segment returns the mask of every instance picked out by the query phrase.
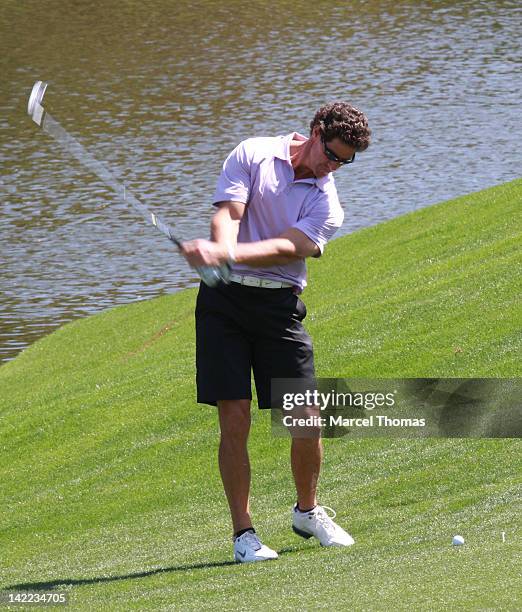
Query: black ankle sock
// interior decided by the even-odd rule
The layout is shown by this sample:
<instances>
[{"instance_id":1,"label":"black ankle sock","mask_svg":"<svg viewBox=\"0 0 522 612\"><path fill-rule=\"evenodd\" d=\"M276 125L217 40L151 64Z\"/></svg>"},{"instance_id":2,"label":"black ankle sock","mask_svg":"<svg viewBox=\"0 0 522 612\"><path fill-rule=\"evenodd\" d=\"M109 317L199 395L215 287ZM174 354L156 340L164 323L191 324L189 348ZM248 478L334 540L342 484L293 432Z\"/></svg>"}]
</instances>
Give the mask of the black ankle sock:
<instances>
[{"instance_id":1,"label":"black ankle sock","mask_svg":"<svg viewBox=\"0 0 522 612\"><path fill-rule=\"evenodd\" d=\"M304 513L312 511L316 506L314 504L314 506L310 508L305 510L300 508L299 503L297 503L297 508L299 512Z\"/></svg>"},{"instance_id":2,"label":"black ankle sock","mask_svg":"<svg viewBox=\"0 0 522 612\"><path fill-rule=\"evenodd\" d=\"M241 530L234 534L234 540L241 536L245 533L249 531L253 533L256 533L254 528L252 527L248 528L246 528Z\"/></svg>"}]
</instances>

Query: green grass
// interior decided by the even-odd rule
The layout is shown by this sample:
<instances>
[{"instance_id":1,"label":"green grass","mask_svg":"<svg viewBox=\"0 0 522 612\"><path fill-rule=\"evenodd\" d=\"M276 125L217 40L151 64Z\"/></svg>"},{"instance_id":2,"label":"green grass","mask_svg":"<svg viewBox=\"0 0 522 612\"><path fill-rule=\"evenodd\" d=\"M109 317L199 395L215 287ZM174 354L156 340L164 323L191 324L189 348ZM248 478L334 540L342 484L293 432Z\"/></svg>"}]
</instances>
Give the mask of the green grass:
<instances>
[{"instance_id":1,"label":"green grass","mask_svg":"<svg viewBox=\"0 0 522 612\"><path fill-rule=\"evenodd\" d=\"M216 463L218 432L214 409L194 404L194 289L116 309L64 326L0 368L0 588L68 591L73 610L327 609L520 609L520 502L522 465L519 440L401 439L327 440L319 500L338 509L338 521L354 535L357 544L349 550L323 549L292 534L289 512L294 499L288 456L288 440L271 436L268 413L255 411L250 444L253 477L252 508L256 526L264 541L281 552L279 561L253 565L232 564L229 518ZM332 242L321 261L310 261L307 325L314 339L318 372L322 376L363 377L520 377L521 331L520 292L522 180L418 211ZM463 548L451 547L451 537L458 532L467 539Z\"/></svg>"}]
</instances>

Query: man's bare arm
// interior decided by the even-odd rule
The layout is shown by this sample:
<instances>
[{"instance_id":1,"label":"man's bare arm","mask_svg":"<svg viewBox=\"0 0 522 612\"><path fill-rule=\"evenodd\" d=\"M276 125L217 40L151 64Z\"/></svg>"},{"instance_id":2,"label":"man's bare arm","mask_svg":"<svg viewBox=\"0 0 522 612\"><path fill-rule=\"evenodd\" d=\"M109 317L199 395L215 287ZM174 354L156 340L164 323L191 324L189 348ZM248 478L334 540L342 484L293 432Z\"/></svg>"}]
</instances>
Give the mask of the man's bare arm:
<instances>
[{"instance_id":1,"label":"man's bare arm","mask_svg":"<svg viewBox=\"0 0 522 612\"><path fill-rule=\"evenodd\" d=\"M237 262L253 267L263 267L288 264L300 259L319 254L319 247L302 232L294 228L290 228L276 238L250 243L238 243L235 258Z\"/></svg>"},{"instance_id":2,"label":"man's bare arm","mask_svg":"<svg viewBox=\"0 0 522 612\"><path fill-rule=\"evenodd\" d=\"M218 266L229 260L232 254L235 261L253 267L267 267L275 265L282 265L311 256L319 255L319 247L302 232L294 228L290 228L277 237L270 239L248 243L237 243L237 236L241 219L244 213L245 205L237 202L224 202L213 216L211 224L211 233L212 241L202 240L193 240L183 244L183 252L190 265L195 266L209 265Z\"/></svg>"},{"instance_id":3,"label":"man's bare arm","mask_svg":"<svg viewBox=\"0 0 522 612\"><path fill-rule=\"evenodd\" d=\"M219 203L219 208L214 214L211 221L211 240L198 239L184 242L182 246L182 252L187 261L192 267L205 266L220 266L230 260L236 249L238 231L240 222L245 210L245 204L233 201Z\"/></svg>"},{"instance_id":4,"label":"man's bare arm","mask_svg":"<svg viewBox=\"0 0 522 612\"><path fill-rule=\"evenodd\" d=\"M220 203L218 210L214 214L211 221L211 240L225 246L231 245L233 248L236 245L240 222L243 216L245 209L245 204L238 202L230 201Z\"/></svg>"}]
</instances>

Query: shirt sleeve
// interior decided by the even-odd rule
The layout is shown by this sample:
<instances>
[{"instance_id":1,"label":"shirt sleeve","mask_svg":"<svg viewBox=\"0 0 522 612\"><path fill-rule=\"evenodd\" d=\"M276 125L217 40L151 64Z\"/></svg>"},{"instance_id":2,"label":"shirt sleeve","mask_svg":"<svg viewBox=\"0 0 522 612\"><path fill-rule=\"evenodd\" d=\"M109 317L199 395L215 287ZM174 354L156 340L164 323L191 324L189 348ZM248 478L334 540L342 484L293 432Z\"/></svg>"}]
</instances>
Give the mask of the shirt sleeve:
<instances>
[{"instance_id":1,"label":"shirt sleeve","mask_svg":"<svg viewBox=\"0 0 522 612\"><path fill-rule=\"evenodd\" d=\"M228 156L223 165L213 198L213 205L216 206L219 202L228 201L235 201L247 204L249 199L251 186L250 159L249 161L245 145L245 141L242 141Z\"/></svg>"},{"instance_id":2,"label":"shirt sleeve","mask_svg":"<svg viewBox=\"0 0 522 612\"><path fill-rule=\"evenodd\" d=\"M324 248L327 243L341 226L344 219L344 212L339 202L336 192L332 193L322 192L318 198L314 198L313 202L306 206L301 217L292 227L301 231L320 248L320 254L324 253Z\"/></svg>"}]
</instances>

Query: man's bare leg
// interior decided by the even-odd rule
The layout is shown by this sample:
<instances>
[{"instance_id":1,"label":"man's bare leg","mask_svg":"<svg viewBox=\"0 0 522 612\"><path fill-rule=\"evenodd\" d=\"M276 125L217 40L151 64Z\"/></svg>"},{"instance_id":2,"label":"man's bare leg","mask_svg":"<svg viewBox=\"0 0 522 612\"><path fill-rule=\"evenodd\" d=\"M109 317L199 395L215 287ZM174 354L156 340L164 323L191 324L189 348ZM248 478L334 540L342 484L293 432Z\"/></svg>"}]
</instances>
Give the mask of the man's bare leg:
<instances>
[{"instance_id":1,"label":"man's bare leg","mask_svg":"<svg viewBox=\"0 0 522 612\"><path fill-rule=\"evenodd\" d=\"M292 438L291 453L291 459L292 471L296 487L298 504L301 510L307 510L314 507L317 503L316 493L323 453L322 442L320 437L303 438L296 438Z\"/></svg>"},{"instance_id":2,"label":"man's bare leg","mask_svg":"<svg viewBox=\"0 0 522 612\"><path fill-rule=\"evenodd\" d=\"M217 402L218 407L221 436L219 450L219 464L221 476L229 505L232 519L234 533L252 527L252 523L249 510L250 466L247 448L247 442L251 423L250 410L250 399L242 400L221 400Z\"/></svg>"},{"instance_id":3,"label":"man's bare leg","mask_svg":"<svg viewBox=\"0 0 522 612\"><path fill-rule=\"evenodd\" d=\"M298 508L301 512L293 510L292 527L295 533L304 538L316 537L323 546L350 546L354 544L354 539L343 529L332 520L326 512L324 508L317 504L316 491L322 457L322 444L320 436L312 436L307 438L294 436L292 440L292 466L298 497ZM315 507L314 512L307 512Z\"/></svg>"}]
</instances>

